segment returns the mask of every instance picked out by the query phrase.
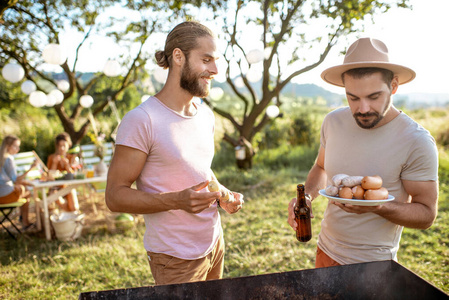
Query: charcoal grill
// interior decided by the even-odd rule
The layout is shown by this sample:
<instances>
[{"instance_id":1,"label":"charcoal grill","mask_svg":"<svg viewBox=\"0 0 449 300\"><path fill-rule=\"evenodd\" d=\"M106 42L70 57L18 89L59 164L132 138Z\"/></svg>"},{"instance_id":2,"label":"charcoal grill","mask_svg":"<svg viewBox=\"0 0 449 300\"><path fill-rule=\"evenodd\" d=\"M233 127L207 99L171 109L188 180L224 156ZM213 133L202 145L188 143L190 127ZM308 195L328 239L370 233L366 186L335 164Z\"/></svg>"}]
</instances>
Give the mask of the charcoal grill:
<instances>
[{"instance_id":1,"label":"charcoal grill","mask_svg":"<svg viewBox=\"0 0 449 300\"><path fill-rule=\"evenodd\" d=\"M78 298L82 300L95 299L214 299L311 299L399 299L404 300L421 299L449 299L449 295L394 261L373 262L347 265L325 268L303 270L224 279L189 283L100 291L81 293Z\"/></svg>"}]
</instances>

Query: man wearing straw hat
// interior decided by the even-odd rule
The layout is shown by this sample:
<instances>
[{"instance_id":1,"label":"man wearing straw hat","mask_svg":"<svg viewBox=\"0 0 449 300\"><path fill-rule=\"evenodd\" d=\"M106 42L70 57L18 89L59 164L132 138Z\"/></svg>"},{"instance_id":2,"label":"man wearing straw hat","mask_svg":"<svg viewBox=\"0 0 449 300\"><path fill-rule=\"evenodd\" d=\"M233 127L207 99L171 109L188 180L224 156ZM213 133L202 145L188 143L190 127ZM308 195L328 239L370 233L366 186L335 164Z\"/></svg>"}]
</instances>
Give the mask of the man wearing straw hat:
<instances>
[{"instance_id":1,"label":"man wearing straw hat","mask_svg":"<svg viewBox=\"0 0 449 300\"><path fill-rule=\"evenodd\" d=\"M425 229L433 225L437 212L438 190L438 154L435 142L430 133L403 112L394 107L391 97L397 92L399 85L412 81L416 73L409 68L389 62L387 47L382 41L369 38L361 38L351 45L347 51L343 64L325 70L321 76L327 83L344 87L349 106L337 109L329 113L324 119L321 130L321 146L315 163L308 174L305 186L310 201L319 196L319 190L330 184L334 174L344 174L361 176L378 175L383 179L383 185L395 199L376 206L362 206L363 202L354 204L344 204L330 200L326 209L318 238L317 246L316 267L322 267L382 260L396 260L403 227ZM288 208L289 212L288 222L294 230L297 225L294 219L293 208L297 199L292 199Z\"/></svg>"}]
</instances>

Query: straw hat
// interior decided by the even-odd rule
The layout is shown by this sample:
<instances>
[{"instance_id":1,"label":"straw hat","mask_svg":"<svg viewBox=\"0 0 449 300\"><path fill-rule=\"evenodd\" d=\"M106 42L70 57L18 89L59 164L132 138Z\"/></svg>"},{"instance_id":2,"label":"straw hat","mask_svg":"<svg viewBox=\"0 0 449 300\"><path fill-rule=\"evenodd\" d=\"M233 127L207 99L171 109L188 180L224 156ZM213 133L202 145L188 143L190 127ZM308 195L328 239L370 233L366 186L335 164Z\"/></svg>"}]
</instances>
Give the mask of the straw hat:
<instances>
[{"instance_id":1,"label":"straw hat","mask_svg":"<svg viewBox=\"0 0 449 300\"><path fill-rule=\"evenodd\" d=\"M361 38L352 44L347 51L343 64L329 68L323 71L321 75L322 79L331 84L344 87L341 75L345 72L351 69L370 67L382 68L385 69L390 70L399 78L399 84L403 84L411 81L415 78L416 74L414 71L409 68L400 65L389 63L388 50L385 44L380 40L369 38Z\"/></svg>"}]
</instances>

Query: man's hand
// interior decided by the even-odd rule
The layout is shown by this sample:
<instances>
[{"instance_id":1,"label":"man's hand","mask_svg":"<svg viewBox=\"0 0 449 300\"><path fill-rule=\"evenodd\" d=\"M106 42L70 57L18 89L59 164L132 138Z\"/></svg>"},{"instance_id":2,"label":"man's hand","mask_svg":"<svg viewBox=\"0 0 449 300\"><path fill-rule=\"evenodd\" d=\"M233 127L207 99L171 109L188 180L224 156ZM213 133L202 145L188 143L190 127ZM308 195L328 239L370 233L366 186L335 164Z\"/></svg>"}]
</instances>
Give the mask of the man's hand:
<instances>
[{"instance_id":1,"label":"man's hand","mask_svg":"<svg viewBox=\"0 0 449 300\"><path fill-rule=\"evenodd\" d=\"M288 223L296 232L297 224L295 220L294 208L295 208L297 202L297 198L293 198L290 202L288 206ZM306 197L306 201L307 205L310 209L310 214L311 218L314 218L312 211L312 201L311 197L307 194Z\"/></svg>"},{"instance_id":2,"label":"man's hand","mask_svg":"<svg viewBox=\"0 0 449 300\"><path fill-rule=\"evenodd\" d=\"M379 211L381 207L380 205L378 206L365 206L346 204L342 203L331 200L330 199L330 203L335 205L339 207L345 211L349 213L352 213L361 214L370 212L375 213Z\"/></svg>"},{"instance_id":3,"label":"man's hand","mask_svg":"<svg viewBox=\"0 0 449 300\"><path fill-rule=\"evenodd\" d=\"M219 192L201 192L207 185L209 181L205 181L179 192L176 201L176 208L184 210L190 213L196 214L212 206L216 199L220 197L221 193Z\"/></svg>"},{"instance_id":4,"label":"man's hand","mask_svg":"<svg viewBox=\"0 0 449 300\"><path fill-rule=\"evenodd\" d=\"M220 201L220 205L224 210L230 214L233 214L239 211L242 207L244 202L243 197L244 197L242 194L235 192L230 191L230 193L232 193L234 197L234 200L230 202L222 201Z\"/></svg>"}]
</instances>

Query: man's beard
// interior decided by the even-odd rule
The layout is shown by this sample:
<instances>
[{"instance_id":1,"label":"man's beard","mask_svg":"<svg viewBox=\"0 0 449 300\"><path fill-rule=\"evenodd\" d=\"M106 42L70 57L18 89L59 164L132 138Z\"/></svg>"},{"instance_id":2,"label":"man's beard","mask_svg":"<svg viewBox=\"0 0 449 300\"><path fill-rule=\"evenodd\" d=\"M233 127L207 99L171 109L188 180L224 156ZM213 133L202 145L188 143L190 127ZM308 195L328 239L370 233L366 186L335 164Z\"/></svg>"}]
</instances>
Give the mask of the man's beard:
<instances>
[{"instance_id":1,"label":"man's beard","mask_svg":"<svg viewBox=\"0 0 449 300\"><path fill-rule=\"evenodd\" d=\"M370 129L375 127L384 117L389 109L390 109L392 102L391 95L390 97L385 108L381 114L377 112L371 112L363 114L361 113L357 113L353 114L353 116L358 126L364 129ZM369 117L374 117L372 116L377 117L368 123L365 123L360 120L360 118Z\"/></svg>"},{"instance_id":2,"label":"man's beard","mask_svg":"<svg viewBox=\"0 0 449 300\"><path fill-rule=\"evenodd\" d=\"M358 126L364 129L370 129L376 126L383 118L383 116L376 112L372 112L374 113L369 113L363 114L359 113L355 113L353 116ZM359 118L367 117L371 117L373 116L377 117L376 118L368 123L365 123L359 120Z\"/></svg>"},{"instance_id":3,"label":"man's beard","mask_svg":"<svg viewBox=\"0 0 449 300\"><path fill-rule=\"evenodd\" d=\"M210 73L204 72L198 75L194 74L191 69L188 60L187 61L183 68L181 72L180 84L181 88L182 88L188 92L193 96L198 97L204 97L208 96L209 92L209 85L202 86L199 81L203 77L210 77Z\"/></svg>"}]
</instances>

